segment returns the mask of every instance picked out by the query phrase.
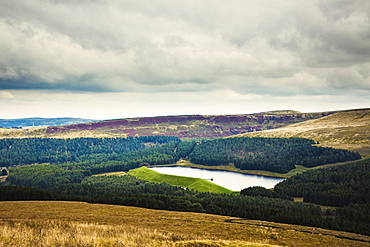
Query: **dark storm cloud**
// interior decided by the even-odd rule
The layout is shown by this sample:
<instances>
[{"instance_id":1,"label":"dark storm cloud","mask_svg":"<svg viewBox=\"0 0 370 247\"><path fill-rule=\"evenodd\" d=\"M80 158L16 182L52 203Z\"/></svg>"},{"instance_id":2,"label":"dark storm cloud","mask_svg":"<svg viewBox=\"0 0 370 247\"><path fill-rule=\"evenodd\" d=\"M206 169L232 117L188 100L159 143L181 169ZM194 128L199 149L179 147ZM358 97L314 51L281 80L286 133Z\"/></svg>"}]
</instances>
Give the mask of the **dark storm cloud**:
<instances>
[{"instance_id":1,"label":"dark storm cloud","mask_svg":"<svg viewBox=\"0 0 370 247\"><path fill-rule=\"evenodd\" d=\"M352 92L370 90L370 3L366 1L331 0L327 1L218 1L172 1L164 0L149 4L145 1L55 1L21 0L0 2L0 27L2 35L0 42L0 89L15 90L61 90L95 92L197 92L229 90L244 94L266 94L278 96L297 95L339 94L348 91Z\"/></svg>"},{"instance_id":2,"label":"dark storm cloud","mask_svg":"<svg viewBox=\"0 0 370 247\"><path fill-rule=\"evenodd\" d=\"M0 80L0 90L60 90L65 91L88 92L112 92L105 86L103 86L103 83L92 84L92 77L94 76L87 75L77 78L71 78L67 81L61 81L57 83L52 83L36 81L26 80Z\"/></svg>"}]
</instances>

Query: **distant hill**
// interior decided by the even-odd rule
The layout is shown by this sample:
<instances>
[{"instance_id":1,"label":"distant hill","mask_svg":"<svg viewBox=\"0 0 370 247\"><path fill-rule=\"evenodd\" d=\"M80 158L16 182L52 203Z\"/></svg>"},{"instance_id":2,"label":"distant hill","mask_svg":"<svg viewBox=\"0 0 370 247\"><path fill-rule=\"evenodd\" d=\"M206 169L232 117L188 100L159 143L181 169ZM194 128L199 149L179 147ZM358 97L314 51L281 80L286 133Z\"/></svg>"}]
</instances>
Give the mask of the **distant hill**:
<instances>
[{"instance_id":1,"label":"distant hill","mask_svg":"<svg viewBox=\"0 0 370 247\"><path fill-rule=\"evenodd\" d=\"M340 111L334 113L323 117L302 122L276 129L258 132L241 134L235 136L268 137L299 137L308 138L320 143L321 146L327 146L336 148L340 148L358 151L363 156L370 157L370 108L365 109L359 109Z\"/></svg>"},{"instance_id":2,"label":"distant hill","mask_svg":"<svg viewBox=\"0 0 370 247\"><path fill-rule=\"evenodd\" d=\"M5 128L17 128L35 126L54 126L67 125L84 123L88 122L97 121L95 120L90 119L74 118L40 118L34 117L36 118L30 118L8 119L0 119L0 127Z\"/></svg>"},{"instance_id":3,"label":"distant hill","mask_svg":"<svg viewBox=\"0 0 370 247\"><path fill-rule=\"evenodd\" d=\"M0 138L6 138L15 137L19 138L34 137L73 138L80 137L116 137L139 136L148 136L157 135L176 136L183 139L220 138L243 133L259 131L278 128L291 124L318 118L329 115L334 112L312 113L303 113L292 111L277 111L264 113L237 115L193 115L173 116L151 117L135 118L111 120L68 125L62 126L54 126L16 130L4 130L0 131Z\"/></svg>"}]
</instances>

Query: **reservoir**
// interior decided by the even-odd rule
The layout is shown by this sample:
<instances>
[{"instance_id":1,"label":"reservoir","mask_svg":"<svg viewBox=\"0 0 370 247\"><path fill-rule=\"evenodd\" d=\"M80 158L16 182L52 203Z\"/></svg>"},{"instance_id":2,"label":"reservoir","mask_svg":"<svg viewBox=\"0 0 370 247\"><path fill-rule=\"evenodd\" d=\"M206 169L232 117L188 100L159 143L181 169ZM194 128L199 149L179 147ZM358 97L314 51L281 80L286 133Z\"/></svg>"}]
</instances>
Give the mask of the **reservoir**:
<instances>
[{"instance_id":1,"label":"reservoir","mask_svg":"<svg viewBox=\"0 0 370 247\"><path fill-rule=\"evenodd\" d=\"M234 191L239 191L245 188L253 186L261 186L267 188L272 188L278 183L284 180L284 178L280 178L261 176L257 175L243 174L235 172L214 170L200 169L196 168L175 166L176 167L151 167L152 170L163 174L182 176L189 177L200 178L205 179L214 183L221 186Z\"/></svg>"}]
</instances>

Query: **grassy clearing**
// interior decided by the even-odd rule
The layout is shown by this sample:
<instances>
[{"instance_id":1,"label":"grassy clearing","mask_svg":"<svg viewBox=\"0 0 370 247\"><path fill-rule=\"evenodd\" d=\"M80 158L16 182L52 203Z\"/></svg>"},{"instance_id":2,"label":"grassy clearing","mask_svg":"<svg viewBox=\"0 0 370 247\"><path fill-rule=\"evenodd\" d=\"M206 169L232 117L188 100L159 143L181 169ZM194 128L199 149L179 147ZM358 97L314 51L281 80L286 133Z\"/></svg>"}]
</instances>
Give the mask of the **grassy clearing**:
<instances>
[{"instance_id":1,"label":"grassy clearing","mask_svg":"<svg viewBox=\"0 0 370 247\"><path fill-rule=\"evenodd\" d=\"M324 168L341 165L349 164L354 163L359 161L357 159L356 161L352 161L342 162L335 163L322 165L310 168L304 167L305 166L296 165L296 168L292 170L287 173L285 174L290 177L295 175L299 173L302 173L309 170L319 169Z\"/></svg>"},{"instance_id":2,"label":"grassy clearing","mask_svg":"<svg viewBox=\"0 0 370 247\"><path fill-rule=\"evenodd\" d=\"M127 175L127 172L117 171L119 172L111 172L99 174L93 175L94 176L123 176Z\"/></svg>"},{"instance_id":3,"label":"grassy clearing","mask_svg":"<svg viewBox=\"0 0 370 247\"><path fill-rule=\"evenodd\" d=\"M232 246L236 247L247 246L352 246L369 246L370 237L349 233L332 231L315 228L243 219L231 217L197 213L165 211L113 205L93 204L78 202L14 201L16 202L0 202L1 213L0 218L0 246L116 246L124 246L141 247L158 246L191 247L200 246L205 247L209 246L216 247ZM346 239L342 237L359 239L355 240Z\"/></svg>"},{"instance_id":4,"label":"grassy clearing","mask_svg":"<svg viewBox=\"0 0 370 247\"><path fill-rule=\"evenodd\" d=\"M221 193L231 194L233 192L230 190L225 188L203 179L188 177L177 176L162 174L149 169L145 167L141 167L130 171L129 174L137 177L144 180L157 183L167 183L171 185L178 186L198 191L202 192Z\"/></svg>"}]
</instances>

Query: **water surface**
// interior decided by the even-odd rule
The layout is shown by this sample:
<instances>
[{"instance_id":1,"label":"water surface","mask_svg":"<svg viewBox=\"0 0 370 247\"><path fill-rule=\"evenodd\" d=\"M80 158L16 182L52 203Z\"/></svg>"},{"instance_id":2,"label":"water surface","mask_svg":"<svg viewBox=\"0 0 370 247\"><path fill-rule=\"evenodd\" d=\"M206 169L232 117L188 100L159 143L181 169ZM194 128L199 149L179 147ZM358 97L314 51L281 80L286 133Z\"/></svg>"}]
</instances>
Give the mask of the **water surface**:
<instances>
[{"instance_id":1,"label":"water surface","mask_svg":"<svg viewBox=\"0 0 370 247\"><path fill-rule=\"evenodd\" d=\"M272 188L278 183L284 180L284 178L278 178L247 174L243 174L235 172L201 169L196 168L175 166L176 167L151 167L150 169L163 174L191 177L206 179L216 184L234 191L239 191L245 188L253 186L261 186L267 188Z\"/></svg>"}]
</instances>

